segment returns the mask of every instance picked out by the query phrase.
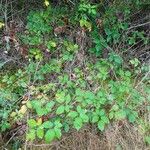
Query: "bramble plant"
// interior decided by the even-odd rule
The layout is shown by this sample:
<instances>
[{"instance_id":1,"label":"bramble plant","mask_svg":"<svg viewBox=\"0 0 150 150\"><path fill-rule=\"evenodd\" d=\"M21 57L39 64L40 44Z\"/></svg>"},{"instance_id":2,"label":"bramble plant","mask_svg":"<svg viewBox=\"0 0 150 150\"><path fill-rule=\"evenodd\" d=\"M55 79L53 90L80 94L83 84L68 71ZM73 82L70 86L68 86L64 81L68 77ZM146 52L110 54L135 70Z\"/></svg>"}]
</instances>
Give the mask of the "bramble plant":
<instances>
[{"instance_id":1,"label":"bramble plant","mask_svg":"<svg viewBox=\"0 0 150 150\"><path fill-rule=\"evenodd\" d=\"M135 89L132 84L132 73L128 71L120 69L115 71L117 80L110 80L109 69L117 69L111 64L105 60L101 60L95 64L87 64L87 68L89 73L87 79L84 79L82 75L83 75L81 68L75 68L74 73L76 77L75 81L69 79L69 74L65 74L59 77L55 80L48 84L41 83L45 80L45 74L50 74L54 72L60 73L61 69L61 66L57 66L59 62L55 62L55 66L52 65L53 60L51 60L49 65L47 64L38 66L36 63L31 64L27 67L26 71L19 70L15 75L11 76L4 76L2 81L8 85L8 86L13 84L12 89L15 93L16 87L15 85L22 87L25 93L28 82L29 77L32 85L28 85L29 90L31 98L22 105L19 110L11 113L11 117L14 118L13 114L23 117L20 114L24 115L27 112L33 114L34 112L34 117L28 120L29 130L27 134L27 140L34 140L37 136L40 140L44 138L47 143L55 139L60 138L63 132L69 130L72 126L77 130L81 129L86 123L91 123L96 124L99 130L103 131L108 124L113 120L117 120L128 119L132 123L137 122L140 117L136 111L133 111L142 103L146 100L143 94L142 94ZM91 86L94 88L95 85L99 85L98 90L96 91L86 89L89 85L88 80L93 82ZM16 76L18 75L18 73L22 74L22 78L17 80L17 84L14 84ZM38 83L38 86L35 85ZM44 115L45 119L43 120ZM52 68L49 66L53 66Z\"/></svg>"},{"instance_id":2,"label":"bramble plant","mask_svg":"<svg viewBox=\"0 0 150 150\"><path fill-rule=\"evenodd\" d=\"M0 126L1 131L3 132L10 128L17 120L24 120L28 127L26 135L27 140L44 139L48 144L56 139L60 139L65 132L68 132L74 128L78 131L87 124L96 125L97 129L102 132L113 122L122 121L126 120L130 123L139 125L143 127L146 142L150 143L148 123L144 123L144 119L139 110L142 105L149 102L147 97L150 93L146 80L149 80L146 75L139 84L136 75L142 72L140 59L135 58L131 59L127 63L123 56L123 49L119 49L122 43L126 43L125 50L136 44L137 40L141 40L146 45L149 40L142 31L136 31L126 32L129 27L128 21L132 12L129 4L123 7L119 6L107 6L107 10L103 9L102 14L99 11L100 6L88 1L80 1L80 5L74 6L75 10L71 9L67 11L71 14L66 15L67 9L58 7L52 8L48 0L45 0L46 9L39 11L31 11L27 18L27 24L25 33L20 36L21 40L21 44L28 47L28 51L27 64L21 68L3 74L0 78L0 109L0 117L1 121ZM78 33L84 33L78 37L71 37L70 29L76 34L74 30L76 22L79 26ZM87 36L87 43L91 46L87 46L88 51L82 44ZM97 17L101 19L101 24L99 28L96 24ZM54 31L59 29L60 34L55 35ZM105 59L101 56L107 51L107 56ZM84 57L84 62L79 63ZM65 24L64 18L68 21ZM119 14L121 9L123 13ZM74 20L73 24L70 20ZM91 59L91 52L93 57ZM131 66L132 70L128 68ZM68 26L71 24L73 27Z\"/></svg>"}]
</instances>

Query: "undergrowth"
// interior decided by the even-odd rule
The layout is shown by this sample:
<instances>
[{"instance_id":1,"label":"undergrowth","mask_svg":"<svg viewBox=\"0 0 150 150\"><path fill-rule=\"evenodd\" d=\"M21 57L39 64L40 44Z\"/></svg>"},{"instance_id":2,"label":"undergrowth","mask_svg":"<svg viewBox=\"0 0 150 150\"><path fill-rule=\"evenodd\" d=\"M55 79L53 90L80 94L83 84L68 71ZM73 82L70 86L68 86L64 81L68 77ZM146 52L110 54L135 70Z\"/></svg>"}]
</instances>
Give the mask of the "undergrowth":
<instances>
[{"instance_id":1,"label":"undergrowth","mask_svg":"<svg viewBox=\"0 0 150 150\"><path fill-rule=\"evenodd\" d=\"M43 10L31 11L28 15L27 20L26 31L22 34L18 34L22 48L27 47L28 51L24 53L25 50L19 53L25 61L26 65L12 71L8 71L1 76L0 85L0 117L1 121L0 124L1 132L5 132L14 127L17 121L26 125L26 139L30 141L43 139L48 143L56 139L60 139L65 132L68 132L74 128L78 131L87 124L96 125L98 130L103 131L111 124L118 121L122 123L125 119L131 124L139 126L143 135L145 136L145 142L150 144L150 128L149 123L145 118L145 113L149 112L149 97L150 93L149 82L149 67L142 64L138 58L124 58L126 51L136 44L138 40L145 46L149 43L149 39L144 30L129 30L131 21L131 14L140 9L145 4L139 1L129 2L120 1L108 4L103 7L103 3L93 3L85 1L80 1L78 5L73 5L72 10L68 4L64 4L55 7L49 6ZM44 4L50 5L47 0ZM6 64L2 64L2 70ZM144 112L140 111L144 106Z\"/></svg>"}]
</instances>

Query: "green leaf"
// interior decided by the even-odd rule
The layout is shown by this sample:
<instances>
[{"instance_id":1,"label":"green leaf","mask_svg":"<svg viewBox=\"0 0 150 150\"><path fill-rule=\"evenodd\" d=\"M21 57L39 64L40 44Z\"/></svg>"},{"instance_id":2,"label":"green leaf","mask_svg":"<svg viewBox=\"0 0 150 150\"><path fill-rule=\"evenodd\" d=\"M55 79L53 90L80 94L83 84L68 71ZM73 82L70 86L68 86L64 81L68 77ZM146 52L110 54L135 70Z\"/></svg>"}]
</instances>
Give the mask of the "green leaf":
<instances>
[{"instance_id":1,"label":"green leaf","mask_svg":"<svg viewBox=\"0 0 150 150\"><path fill-rule=\"evenodd\" d=\"M35 120L33 119L29 119L27 122L30 128L32 128L36 127L37 124Z\"/></svg>"},{"instance_id":2,"label":"green leaf","mask_svg":"<svg viewBox=\"0 0 150 150\"><path fill-rule=\"evenodd\" d=\"M145 142L149 144L150 146L150 136L146 136L145 138Z\"/></svg>"},{"instance_id":3,"label":"green leaf","mask_svg":"<svg viewBox=\"0 0 150 150\"><path fill-rule=\"evenodd\" d=\"M97 15L95 14L97 13L95 9L93 9L91 10L93 15Z\"/></svg>"},{"instance_id":4,"label":"green leaf","mask_svg":"<svg viewBox=\"0 0 150 150\"><path fill-rule=\"evenodd\" d=\"M69 94L67 95L66 95L65 99L66 97L66 103L68 104L71 100L71 96Z\"/></svg>"},{"instance_id":5,"label":"green leaf","mask_svg":"<svg viewBox=\"0 0 150 150\"><path fill-rule=\"evenodd\" d=\"M125 74L125 76L130 77L131 77L131 72L130 71L126 71Z\"/></svg>"},{"instance_id":6,"label":"green leaf","mask_svg":"<svg viewBox=\"0 0 150 150\"><path fill-rule=\"evenodd\" d=\"M77 88L75 92L76 95L79 96L83 96L84 95L83 91L79 88Z\"/></svg>"},{"instance_id":7,"label":"green leaf","mask_svg":"<svg viewBox=\"0 0 150 150\"><path fill-rule=\"evenodd\" d=\"M54 107L55 103L54 101L51 101L47 103L46 105L46 109L49 113L53 107Z\"/></svg>"},{"instance_id":8,"label":"green leaf","mask_svg":"<svg viewBox=\"0 0 150 150\"><path fill-rule=\"evenodd\" d=\"M109 114L109 118L112 119L114 116L114 112L112 110Z\"/></svg>"},{"instance_id":9,"label":"green leaf","mask_svg":"<svg viewBox=\"0 0 150 150\"><path fill-rule=\"evenodd\" d=\"M28 102L26 104L28 108L32 109L32 105L30 101L26 101Z\"/></svg>"},{"instance_id":10,"label":"green leaf","mask_svg":"<svg viewBox=\"0 0 150 150\"><path fill-rule=\"evenodd\" d=\"M76 111L72 111L68 113L68 115L69 117L74 118L78 116L78 113Z\"/></svg>"},{"instance_id":11,"label":"green leaf","mask_svg":"<svg viewBox=\"0 0 150 150\"><path fill-rule=\"evenodd\" d=\"M99 113L100 116L104 116L105 114L105 110L103 109L101 109Z\"/></svg>"},{"instance_id":12,"label":"green leaf","mask_svg":"<svg viewBox=\"0 0 150 150\"><path fill-rule=\"evenodd\" d=\"M100 98L100 102L99 100L100 104L106 104L104 103L108 100L104 97Z\"/></svg>"},{"instance_id":13,"label":"green leaf","mask_svg":"<svg viewBox=\"0 0 150 150\"><path fill-rule=\"evenodd\" d=\"M11 127L10 123L6 122L4 122L1 127L2 132L3 131L7 131L5 130L8 129Z\"/></svg>"},{"instance_id":14,"label":"green leaf","mask_svg":"<svg viewBox=\"0 0 150 150\"><path fill-rule=\"evenodd\" d=\"M95 96L91 91L86 91L84 95L84 97L90 99L90 100L94 100Z\"/></svg>"},{"instance_id":15,"label":"green leaf","mask_svg":"<svg viewBox=\"0 0 150 150\"><path fill-rule=\"evenodd\" d=\"M60 103L63 103L65 100L65 92L59 92L61 93L57 93L56 96L56 101Z\"/></svg>"},{"instance_id":16,"label":"green leaf","mask_svg":"<svg viewBox=\"0 0 150 150\"><path fill-rule=\"evenodd\" d=\"M78 105L77 107L77 111L78 113L82 113L83 111L81 107L81 106Z\"/></svg>"},{"instance_id":17,"label":"green leaf","mask_svg":"<svg viewBox=\"0 0 150 150\"><path fill-rule=\"evenodd\" d=\"M115 104L115 105L112 106L111 110L117 111L119 108L119 106Z\"/></svg>"},{"instance_id":18,"label":"green leaf","mask_svg":"<svg viewBox=\"0 0 150 150\"><path fill-rule=\"evenodd\" d=\"M83 101L83 97L79 96L77 96L75 100L78 102L82 102Z\"/></svg>"},{"instance_id":19,"label":"green leaf","mask_svg":"<svg viewBox=\"0 0 150 150\"><path fill-rule=\"evenodd\" d=\"M80 117L81 117L83 122L88 122L89 120L89 118L86 114L82 113L81 112Z\"/></svg>"},{"instance_id":20,"label":"green leaf","mask_svg":"<svg viewBox=\"0 0 150 150\"><path fill-rule=\"evenodd\" d=\"M94 115L92 118L92 123L94 123L98 122L99 118L99 116L98 115Z\"/></svg>"},{"instance_id":21,"label":"green leaf","mask_svg":"<svg viewBox=\"0 0 150 150\"><path fill-rule=\"evenodd\" d=\"M58 107L56 111L56 114L59 115L63 113L64 113L65 109L65 107L66 106L62 105Z\"/></svg>"},{"instance_id":22,"label":"green leaf","mask_svg":"<svg viewBox=\"0 0 150 150\"><path fill-rule=\"evenodd\" d=\"M61 128L62 127L62 123L58 120L57 119L54 123L57 128Z\"/></svg>"},{"instance_id":23,"label":"green leaf","mask_svg":"<svg viewBox=\"0 0 150 150\"><path fill-rule=\"evenodd\" d=\"M53 127L53 123L49 121L44 122L42 125L44 128L52 128Z\"/></svg>"},{"instance_id":24,"label":"green leaf","mask_svg":"<svg viewBox=\"0 0 150 150\"><path fill-rule=\"evenodd\" d=\"M60 139L62 135L61 130L62 129L56 128L54 129L55 131L56 138Z\"/></svg>"},{"instance_id":25,"label":"green leaf","mask_svg":"<svg viewBox=\"0 0 150 150\"><path fill-rule=\"evenodd\" d=\"M74 123L73 123L76 130L79 131L79 130L82 126L83 125L82 120L80 117L79 117L75 118L75 119Z\"/></svg>"},{"instance_id":26,"label":"green leaf","mask_svg":"<svg viewBox=\"0 0 150 150\"><path fill-rule=\"evenodd\" d=\"M118 110L120 111L115 112L115 118L119 120L124 119L125 119L126 115L126 112L122 110Z\"/></svg>"},{"instance_id":27,"label":"green leaf","mask_svg":"<svg viewBox=\"0 0 150 150\"><path fill-rule=\"evenodd\" d=\"M54 48L57 46L55 42L53 41L49 41L50 46Z\"/></svg>"},{"instance_id":28,"label":"green leaf","mask_svg":"<svg viewBox=\"0 0 150 150\"><path fill-rule=\"evenodd\" d=\"M41 139L43 138L44 134L44 130L43 129L39 127L37 130L37 137Z\"/></svg>"},{"instance_id":29,"label":"green leaf","mask_svg":"<svg viewBox=\"0 0 150 150\"><path fill-rule=\"evenodd\" d=\"M98 129L102 131L104 130L105 124L101 119L98 123Z\"/></svg>"},{"instance_id":30,"label":"green leaf","mask_svg":"<svg viewBox=\"0 0 150 150\"><path fill-rule=\"evenodd\" d=\"M28 132L26 136L27 140L29 140L33 141L35 138L35 130L34 129L30 129L29 132L29 134Z\"/></svg>"},{"instance_id":31,"label":"green leaf","mask_svg":"<svg viewBox=\"0 0 150 150\"><path fill-rule=\"evenodd\" d=\"M109 123L109 120L107 116L102 116L101 119L104 123Z\"/></svg>"},{"instance_id":32,"label":"green leaf","mask_svg":"<svg viewBox=\"0 0 150 150\"><path fill-rule=\"evenodd\" d=\"M68 132L70 128L68 124L66 123L64 123L64 131L67 132Z\"/></svg>"},{"instance_id":33,"label":"green leaf","mask_svg":"<svg viewBox=\"0 0 150 150\"><path fill-rule=\"evenodd\" d=\"M55 130L51 129L52 130L48 130L45 135L45 140L48 144L49 143L54 140L55 136Z\"/></svg>"},{"instance_id":34,"label":"green leaf","mask_svg":"<svg viewBox=\"0 0 150 150\"><path fill-rule=\"evenodd\" d=\"M32 107L35 109L41 108L41 105L40 101L34 100L32 100L31 103Z\"/></svg>"},{"instance_id":35,"label":"green leaf","mask_svg":"<svg viewBox=\"0 0 150 150\"><path fill-rule=\"evenodd\" d=\"M134 121L135 123L136 117L132 114L131 114L128 116L129 122L133 123Z\"/></svg>"},{"instance_id":36,"label":"green leaf","mask_svg":"<svg viewBox=\"0 0 150 150\"><path fill-rule=\"evenodd\" d=\"M36 108L36 113L37 111L38 116L40 116L40 117L47 114L48 113L46 108L42 108L38 107L40 108Z\"/></svg>"},{"instance_id":37,"label":"green leaf","mask_svg":"<svg viewBox=\"0 0 150 150\"><path fill-rule=\"evenodd\" d=\"M68 112L70 111L70 105L66 105L65 107L65 111Z\"/></svg>"}]
</instances>

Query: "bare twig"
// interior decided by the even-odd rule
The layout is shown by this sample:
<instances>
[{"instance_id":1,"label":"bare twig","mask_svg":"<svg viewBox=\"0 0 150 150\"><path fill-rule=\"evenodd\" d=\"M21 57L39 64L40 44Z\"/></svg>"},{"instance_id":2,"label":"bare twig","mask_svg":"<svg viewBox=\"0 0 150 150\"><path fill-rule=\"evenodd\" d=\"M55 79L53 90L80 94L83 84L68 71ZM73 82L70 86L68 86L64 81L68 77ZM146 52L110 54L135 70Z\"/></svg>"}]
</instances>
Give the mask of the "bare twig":
<instances>
[{"instance_id":1,"label":"bare twig","mask_svg":"<svg viewBox=\"0 0 150 150\"><path fill-rule=\"evenodd\" d=\"M139 24L135 26L132 26L126 30L131 30L131 29L143 26L150 24L150 21L142 24Z\"/></svg>"}]
</instances>

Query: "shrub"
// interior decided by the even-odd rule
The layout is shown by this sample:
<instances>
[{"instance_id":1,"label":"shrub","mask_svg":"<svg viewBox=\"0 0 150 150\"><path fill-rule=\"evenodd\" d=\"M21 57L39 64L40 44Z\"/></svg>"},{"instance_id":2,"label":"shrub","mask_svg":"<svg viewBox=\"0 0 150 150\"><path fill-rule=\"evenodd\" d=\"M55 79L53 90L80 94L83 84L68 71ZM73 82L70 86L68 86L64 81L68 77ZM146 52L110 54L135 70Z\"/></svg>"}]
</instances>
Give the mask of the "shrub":
<instances>
[{"instance_id":1,"label":"shrub","mask_svg":"<svg viewBox=\"0 0 150 150\"><path fill-rule=\"evenodd\" d=\"M127 120L132 124L143 125L145 130L148 131L147 127L143 121L143 117L140 113L139 108L146 103L148 103L147 96L150 92L146 83L147 75L138 83L139 80L135 81L136 75L141 73L140 61L136 58L129 61L132 66L133 70L129 70L129 65L125 66L125 62L122 56L122 50L114 50L114 48L118 48L120 43L125 43L124 48L128 49L130 46L135 44L136 40L140 39L144 44L148 44L148 39L143 31L134 31L130 33L125 32L129 26L130 15L132 11L132 5L128 4L124 6L119 3L119 6L115 5L111 7L107 6L108 10L103 10L101 20L103 24L100 28L96 23L96 19L100 19L98 11L101 6L83 1L77 7L67 11L71 14L68 14L69 19L75 21L70 23L73 27L70 27L61 20L66 15L67 9L62 10L60 7L52 8L49 6L46 10L36 11L31 11L27 18L26 32L20 36L23 45L28 46L28 56L26 66L5 74L1 77L0 86L0 108L1 106L0 117L1 121L0 126L2 132L10 128L18 120L24 121L28 127L28 131L26 134L27 140L44 139L48 142L61 138L62 134L70 131L73 127L78 131L87 124L95 124L100 131L104 131L107 126L115 121L122 121ZM84 38L87 37L91 43L91 47L83 47L77 43L77 39L72 38L65 32L72 30L75 22L82 34L81 39L84 34L85 36L79 41L84 42ZM85 54L87 56L84 60L83 64L78 63L77 57ZM60 35L55 36L53 32L56 26L59 29L64 29ZM103 59L102 55L106 50L108 51L107 58ZM121 9L124 13L118 15L125 18L117 18L117 16ZM145 139L149 144L149 135ZM83 48L88 48L90 51L84 51ZM45 5L50 5L46 0ZM56 12L55 16L52 12ZM95 56L91 55L91 51Z\"/></svg>"}]
</instances>

